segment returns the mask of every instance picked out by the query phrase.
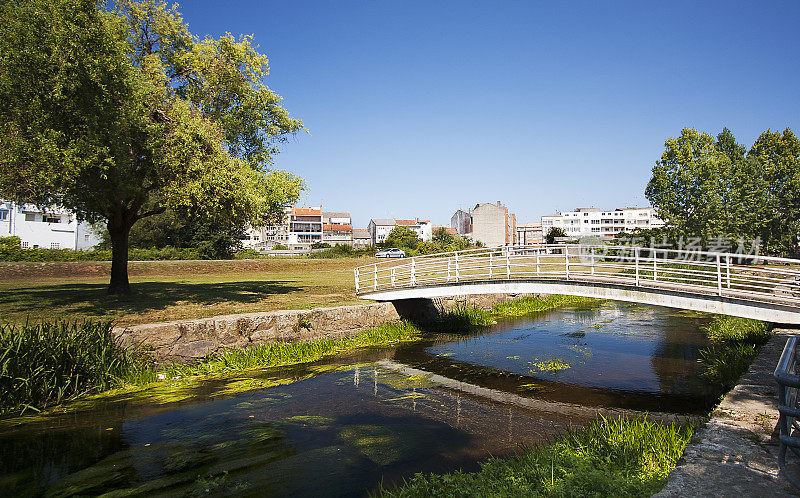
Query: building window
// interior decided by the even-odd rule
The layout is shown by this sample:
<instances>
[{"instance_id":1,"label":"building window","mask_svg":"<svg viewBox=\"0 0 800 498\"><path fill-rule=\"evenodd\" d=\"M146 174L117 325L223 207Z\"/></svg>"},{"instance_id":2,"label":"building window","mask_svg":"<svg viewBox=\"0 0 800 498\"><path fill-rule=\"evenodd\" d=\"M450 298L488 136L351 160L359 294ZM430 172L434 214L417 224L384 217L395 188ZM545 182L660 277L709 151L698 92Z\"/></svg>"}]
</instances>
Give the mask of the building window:
<instances>
[{"instance_id":1,"label":"building window","mask_svg":"<svg viewBox=\"0 0 800 498\"><path fill-rule=\"evenodd\" d=\"M21 247L26 249L29 248L29 242L27 241L21 241Z\"/></svg>"},{"instance_id":2,"label":"building window","mask_svg":"<svg viewBox=\"0 0 800 498\"><path fill-rule=\"evenodd\" d=\"M36 217L35 213L25 213L25 221L36 221Z\"/></svg>"},{"instance_id":3,"label":"building window","mask_svg":"<svg viewBox=\"0 0 800 498\"><path fill-rule=\"evenodd\" d=\"M8 211L6 210L0 210L0 220L6 220L8 216Z\"/></svg>"},{"instance_id":4,"label":"building window","mask_svg":"<svg viewBox=\"0 0 800 498\"><path fill-rule=\"evenodd\" d=\"M52 249L60 249L60 243L56 242L51 242L50 247Z\"/></svg>"},{"instance_id":5,"label":"building window","mask_svg":"<svg viewBox=\"0 0 800 498\"><path fill-rule=\"evenodd\" d=\"M62 218L58 215L52 215L44 214L42 220L43 222L48 223L60 223Z\"/></svg>"},{"instance_id":6,"label":"building window","mask_svg":"<svg viewBox=\"0 0 800 498\"><path fill-rule=\"evenodd\" d=\"M90 237L89 235L85 235L84 238L85 236L85 242L87 242L88 244Z\"/></svg>"}]
</instances>

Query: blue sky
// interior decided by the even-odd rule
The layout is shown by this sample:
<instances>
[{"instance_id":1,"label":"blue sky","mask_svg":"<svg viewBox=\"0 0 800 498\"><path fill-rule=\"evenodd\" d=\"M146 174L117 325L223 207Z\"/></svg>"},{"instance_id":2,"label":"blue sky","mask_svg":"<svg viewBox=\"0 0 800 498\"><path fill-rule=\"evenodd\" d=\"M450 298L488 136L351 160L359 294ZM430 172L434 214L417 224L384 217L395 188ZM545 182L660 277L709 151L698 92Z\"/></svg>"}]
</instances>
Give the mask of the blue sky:
<instances>
[{"instance_id":1,"label":"blue sky","mask_svg":"<svg viewBox=\"0 0 800 498\"><path fill-rule=\"evenodd\" d=\"M532 222L551 212L589 206L608 208L647 204L643 191L666 140L687 126L717 134L725 125L748 147L765 129L800 131L800 56L800 1L706 2L529 2L345 1L308 2L237 1L221 2L190 0L179 6L194 35L253 34L272 69L266 83L284 98L287 110L303 120L309 133L299 133L276 158L275 166L305 177L310 188L300 204L351 211L355 227L364 228L371 217L424 218L446 225L455 209L501 200L516 214L518 223Z\"/></svg>"}]
</instances>

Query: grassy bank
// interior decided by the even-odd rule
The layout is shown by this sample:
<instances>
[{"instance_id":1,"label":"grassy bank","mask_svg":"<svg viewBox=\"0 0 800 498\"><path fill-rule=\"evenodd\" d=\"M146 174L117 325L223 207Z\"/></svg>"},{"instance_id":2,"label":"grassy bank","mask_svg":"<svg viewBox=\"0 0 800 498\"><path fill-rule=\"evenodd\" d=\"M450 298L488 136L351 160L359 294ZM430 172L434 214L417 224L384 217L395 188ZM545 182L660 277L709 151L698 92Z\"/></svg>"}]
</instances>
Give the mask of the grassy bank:
<instances>
[{"instance_id":1,"label":"grassy bank","mask_svg":"<svg viewBox=\"0 0 800 498\"><path fill-rule=\"evenodd\" d=\"M493 458L483 463L479 472L473 473L456 472L444 475L417 475L403 486L382 490L380 496L399 498L413 497L554 496L616 496L641 497L650 496L664 486L668 473L673 469L692 433L691 427L674 424L661 424L641 418L612 420L600 417L584 429L570 432L556 440L553 444L534 448L510 458Z\"/></svg>"},{"instance_id":2,"label":"grassy bank","mask_svg":"<svg viewBox=\"0 0 800 498\"><path fill-rule=\"evenodd\" d=\"M701 362L705 368L703 375L710 381L721 387L725 392L737 384L739 378L745 373L763 345L770 339L771 327L769 323L756 320L720 315L704 329L709 341L708 346L701 350Z\"/></svg>"},{"instance_id":3,"label":"grassy bank","mask_svg":"<svg viewBox=\"0 0 800 498\"><path fill-rule=\"evenodd\" d=\"M498 317L507 317L505 318L519 317L564 306L572 306L593 304L601 302L602 300L591 298L575 296L559 295L549 295L548 297L528 296L514 300L502 302L495 305L492 310L492 314Z\"/></svg>"},{"instance_id":4,"label":"grassy bank","mask_svg":"<svg viewBox=\"0 0 800 498\"><path fill-rule=\"evenodd\" d=\"M144 357L119 346L114 342L110 322L60 322L21 326L0 325L0 414L23 413L29 410L37 411L88 394L106 392L116 395L121 390L139 390L166 384L171 389L184 387L200 378L209 377L223 377L258 368L286 365L313 361L335 353L360 347L380 345L414 339L421 331L407 322L384 324L364 331L354 336L337 339L324 339L303 343L274 343L215 353L199 363L190 365L172 364L154 367L148 364Z\"/></svg>"}]
</instances>

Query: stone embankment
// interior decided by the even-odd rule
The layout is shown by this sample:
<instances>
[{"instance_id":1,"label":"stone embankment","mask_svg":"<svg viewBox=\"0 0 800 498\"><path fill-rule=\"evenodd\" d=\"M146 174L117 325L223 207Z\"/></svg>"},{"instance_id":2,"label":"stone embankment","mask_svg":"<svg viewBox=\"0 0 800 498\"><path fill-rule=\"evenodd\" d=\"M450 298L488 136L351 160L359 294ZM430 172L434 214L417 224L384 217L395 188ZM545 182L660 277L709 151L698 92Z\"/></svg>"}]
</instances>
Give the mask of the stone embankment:
<instances>
[{"instance_id":1,"label":"stone embankment","mask_svg":"<svg viewBox=\"0 0 800 498\"><path fill-rule=\"evenodd\" d=\"M704 427L698 430L685 450L682 459L669 477L666 487L655 496L660 498L675 497L719 497L723 496L756 497L800 496L787 480L779 476L777 458L779 445L777 427L778 416L777 403L777 387L773 373L788 337L800 333L800 330L776 329L768 343L764 346L746 374L740 379L739 384L730 391L714 411L711 418Z\"/></svg>"},{"instance_id":2,"label":"stone embankment","mask_svg":"<svg viewBox=\"0 0 800 498\"><path fill-rule=\"evenodd\" d=\"M508 295L490 295L443 299L436 301L425 299L323 308L261 312L220 316L208 318L139 325L114 330L122 343L148 346L157 361L172 361L187 362L200 359L211 353L224 349L241 348L251 345L278 342L310 341L321 338L336 338L354 335L367 328L381 324L406 319L416 323L422 323L435 319L440 312L451 308L459 301L466 301L485 309L500 301L517 297Z\"/></svg>"}]
</instances>

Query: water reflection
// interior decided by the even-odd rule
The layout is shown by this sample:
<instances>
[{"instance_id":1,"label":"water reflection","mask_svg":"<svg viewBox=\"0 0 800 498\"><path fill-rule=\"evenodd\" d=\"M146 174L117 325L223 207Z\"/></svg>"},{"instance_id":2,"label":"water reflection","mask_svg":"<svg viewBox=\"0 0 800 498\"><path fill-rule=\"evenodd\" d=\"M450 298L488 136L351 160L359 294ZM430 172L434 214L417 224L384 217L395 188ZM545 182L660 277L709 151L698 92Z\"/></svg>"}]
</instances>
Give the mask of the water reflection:
<instances>
[{"instance_id":1,"label":"water reflection","mask_svg":"<svg viewBox=\"0 0 800 498\"><path fill-rule=\"evenodd\" d=\"M227 380L210 380L193 389L184 400L166 404L119 399L98 404L87 412L50 417L40 422L0 430L0 495L31 496L97 495L107 492L160 495L363 496L382 483L400 482L418 472L448 472L457 469L476 470L481 459L514 451L521 446L548 441L570 428L586 424L601 407L697 413L711 392L698 376L697 351L705 342L697 327L708 318L664 309L611 303L600 307L550 312L536 318L503 322L482 334L470 337L440 335L421 342L389 348L364 349L312 364L261 370ZM531 368L534 363L554 358L569 362L570 368L551 371ZM241 386L274 386L240 393Z\"/></svg>"}]
</instances>

